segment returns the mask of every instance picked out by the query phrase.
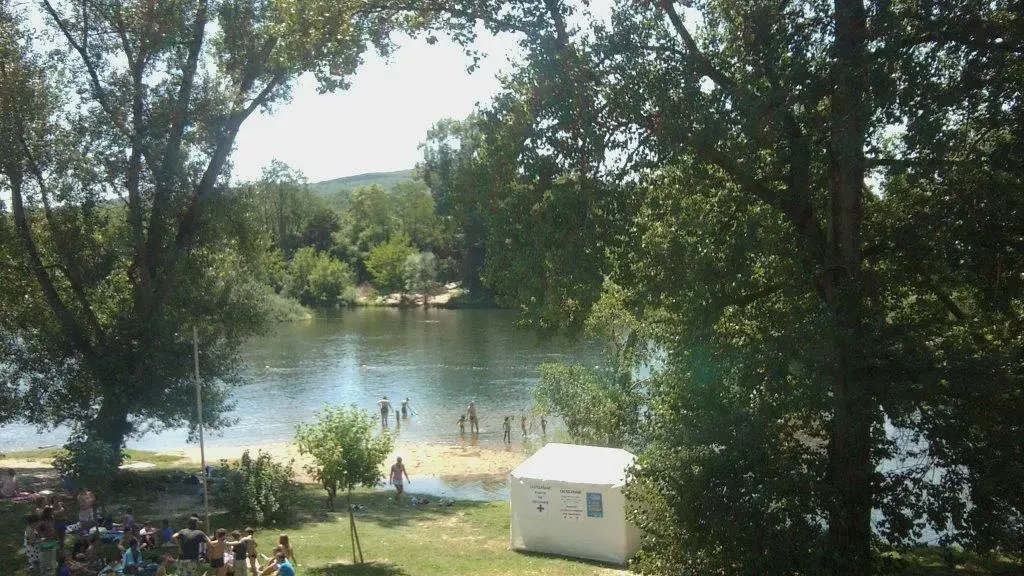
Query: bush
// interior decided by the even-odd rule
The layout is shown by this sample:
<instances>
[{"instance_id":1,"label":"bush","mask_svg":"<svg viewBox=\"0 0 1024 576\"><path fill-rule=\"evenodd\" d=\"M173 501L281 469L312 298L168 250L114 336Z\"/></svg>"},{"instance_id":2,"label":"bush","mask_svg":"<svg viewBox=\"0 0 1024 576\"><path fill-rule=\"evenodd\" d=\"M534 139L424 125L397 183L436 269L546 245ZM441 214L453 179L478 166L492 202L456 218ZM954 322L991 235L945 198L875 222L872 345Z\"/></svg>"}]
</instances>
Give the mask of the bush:
<instances>
[{"instance_id":1,"label":"bush","mask_svg":"<svg viewBox=\"0 0 1024 576\"><path fill-rule=\"evenodd\" d=\"M101 441L77 437L69 440L58 454L54 457L53 466L58 474L74 483L77 488L87 488L98 494L104 493L114 478L118 468L122 461L122 452Z\"/></svg>"},{"instance_id":2,"label":"bush","mask_svg":"<svg viewBox=\"0 0 1024 576\"><path fill-rule=\"evenodd\" d=\"M408 236L401 234L396 234L386 242L372 248L365 263L366 268L371 276L378 291L382 294L405 291L405 279L404 270L406 261L409 256L417 253L411 245Z\"/></svg>"},{"instance_id":3,"label":"bush","mask_svg":"<svg viewBox=\"0 0 1024 576\"><path fill-rule=\"evenodd\" d=\"M420 293L428 297L438 292L440 287L437 279L438 259L432 252L423 252L416 254L410 254L404 263L403 272L405 287L408 292Z\"/></svg>"},{"instance_id":4,"label":"bush","mask_svg":"<svg viewBox=\"0 0 1024 576\"><path fill-rule=\"evenodd\" d=\"M243 454L239 462L228 466L226 488L217 496L222 504L226 506L232 514L247 522L265 526L279 524L288 520L293 511L298 495L298 485L292 480L291 461L286 464L274 461L269 454L260 451L254 460L246 450Z\"/></svg>"},{"instance_id":5,"label":"bush","mask_svg":"<svg viewBox=\"0 0 1024 576\"><path fill-rule=\"evenodd\" d=\"M289 266L289 278L286 291L289 295L299 300L303 305L321 308L329 308L341 304L349 304L354 293L353 274L346 264L332 257L327 252L318 252L312 247L305 247L296 252Z\"/></svg>"},{"instance_id":6,"label":"bush","mask_svg":"<svg viewBox=\"0 0 1024 576\"><path fill-rule=\"evenodd\" d=\"M312 424L301 424L297 427L296 440L301 454L311 456L315 463L305 465L305 470L316 480L322 484L328 493L329 508L334 509L334 501L338 490L350 490L359 485L369 488L374 486L383 479L382 467L394 444L388 434L376 435L377 419L353 404L349 407L328 406L316 416L316 422Z\"/></svg>"}]
</instances>

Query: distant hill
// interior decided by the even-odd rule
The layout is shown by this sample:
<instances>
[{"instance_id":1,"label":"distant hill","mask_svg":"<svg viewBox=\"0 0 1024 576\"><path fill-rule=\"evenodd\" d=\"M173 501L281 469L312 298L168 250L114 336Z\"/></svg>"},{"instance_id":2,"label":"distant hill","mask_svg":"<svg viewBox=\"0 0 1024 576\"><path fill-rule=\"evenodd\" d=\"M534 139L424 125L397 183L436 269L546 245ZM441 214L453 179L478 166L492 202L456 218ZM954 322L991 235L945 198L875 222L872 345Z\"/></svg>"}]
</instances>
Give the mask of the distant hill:
<instances>
[{"instance_id":1,"label":"distant hill","mask_svg":"<svg viewBox=\"0 0 1024 576\"><path fill-rule=\"evenodd\" d=\"M396 184L414 181L414 170L410 169L400 171L368 173L344 177L310 184L312 191L319 196L333 196L339 192L345 191L349 192L358 188L373 185L377 185L386 190L392 189Z\"/></svg>"}]
</instances>

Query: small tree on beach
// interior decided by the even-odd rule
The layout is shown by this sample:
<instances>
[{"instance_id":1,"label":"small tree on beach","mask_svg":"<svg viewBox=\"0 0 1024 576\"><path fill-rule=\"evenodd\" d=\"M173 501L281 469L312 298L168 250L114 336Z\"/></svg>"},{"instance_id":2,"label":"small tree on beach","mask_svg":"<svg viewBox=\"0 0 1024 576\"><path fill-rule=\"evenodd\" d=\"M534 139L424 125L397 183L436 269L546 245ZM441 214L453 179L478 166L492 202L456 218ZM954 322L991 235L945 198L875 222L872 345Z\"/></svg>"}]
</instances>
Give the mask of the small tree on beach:
<instances>
[{"instance_id":1,"label":"small tree on beach","mask_svg":"<svg viewBox=\"0 0 1024 576\"><path fill-rule=\"evenodd\" d=\"M323 485L328 494L328 505L334 511L334 502L339 489L346 490L354 563L359 550L359 562L363 562L351 504L351 490L360 485L369 488L376 486L383 478L382 466L393 447L393 441L389 434L374 435L376 419L354 405L344 407L327 405L324 410L316 415L316 421L311 424L301 424L297 427L296 440L301 454L313 457L314 463L303 466L308 474Z\"/></svg>"}]
</instances>

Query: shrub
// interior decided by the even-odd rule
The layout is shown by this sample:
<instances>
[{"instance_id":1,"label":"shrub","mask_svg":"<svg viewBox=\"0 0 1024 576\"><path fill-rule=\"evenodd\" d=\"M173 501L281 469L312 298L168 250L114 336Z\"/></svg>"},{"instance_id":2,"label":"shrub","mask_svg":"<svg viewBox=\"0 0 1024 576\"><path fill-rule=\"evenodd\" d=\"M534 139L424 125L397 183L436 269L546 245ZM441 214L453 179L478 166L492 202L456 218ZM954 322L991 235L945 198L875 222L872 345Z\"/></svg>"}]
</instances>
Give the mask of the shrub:
<instances>
[{"instance_id":1,"label":"shrub","mask_svg":"<svg viewBox=\"0 0 1024 576\"><path fill-rule=\"evenodd\" d=\"M303 305L321 308L328 308L347 303L353 292L353 275L348 265L332 257L327 252L318 252L312 247L305 247L296 252L289 266L289 278L286 289L287 294L299 300Z\"/></svg>"},{"instance_id":2,"label":"shrub","mask_svg":"<svg viewBox=\"0 0 1024 576\"><path fill-rule=\"evenodd\" d=\"M378 291L382 294L404 291L405 287L404 269L407 258L417 253L411 245L408 236L401 234L396 234L386 242L372 248L365 263L366 268L371 276Z\"/></svg>"},{"instance_id":3,"label":"shrub","mask_svg":"<svg viewBox=\"0 0 1024 576\"><path fill-rule=\"evenodd\" d=\"M228 466L226 488L218 494L219 501L234 515L247 522L265 526L279 524L289 519L298 497L298 486L292 479L291 462L281 463L274 461L269 454L259 450L257 458L252 458L247 449L237 463Z\"/></svg>"},{"instance_id":4,"label":"shrub","mask_svg":"<svg viewBox=\"0 0 1024 576\"><path fill-rule=\"evenodd\" d=\"M428 297L438 292L440 287L437 281L438 258L429 251L416 254L410 254L404 263L403 272L406 291L420 293Z\"/></svg>"},{"instance_id":5,"label":"shrub","mask_svg":"<svg viewBox=\"0 0 1024 576\"><path fill-rule=\"evenodd\" d=\"M85 439L81 437L74 437L67 442L62 449L54 458L53 467L60 476L70 480L79 488L88 488L99 495L105 492L114 478L118 468L122 461L122 452L101 441Z\"/></svg>"},{"instance_id":6,"label":"shrub","mask_svg":"<svg viewBox=\"0 0 1024 576\"><path fill-rule=\"evenodd\" d=\"M301 424L297 427L296 440L301 454L311 456L315 462L305 466L305 470L316 480L322 484L328 493L329 508L334 509L334 500L338 490L350 490L356 486L373 487L383 478L382 466L393 447L393 441L388 434L379 435L375 434L377 419L355 406L346 407L328 406L316 416L316 422L312 424Z\"/></svg>"}]
</instances>

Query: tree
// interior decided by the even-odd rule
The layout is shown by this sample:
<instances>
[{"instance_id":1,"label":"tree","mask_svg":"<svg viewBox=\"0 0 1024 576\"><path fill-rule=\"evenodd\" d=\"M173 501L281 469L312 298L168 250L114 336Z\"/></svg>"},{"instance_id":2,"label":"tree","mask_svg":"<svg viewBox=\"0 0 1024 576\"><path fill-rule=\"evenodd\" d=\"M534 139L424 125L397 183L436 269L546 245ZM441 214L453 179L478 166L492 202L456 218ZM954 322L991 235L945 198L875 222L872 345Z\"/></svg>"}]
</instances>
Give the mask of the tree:
<instances>
[{"instance_id":1,"label":"tree","mask_svg":"<svg viewBox=\"0 0 1024 576\"><path fill-rule=\"evenodd\" d=\"M580 444L630 448L636 450L645 446L643 425L646 421L640 410L649 400L644 382L636 379L633 373L653 359L653 351L647 348L656 340L642 332L645 327L626 308L626 291L610 282L605 285L601 297L588 316L583 333L586 338L602 344L602 363L592 367L579 363L570 365L560 363L542 364L540 380L534 391L538 411L559 415L573 441Z\"/></svg>"},{"instance_id":2,"label":"tree","mask_svg":"<svg viewBox=\"0 0 1024 576\"><path fill-rule=\"evenodd\" d=\"M365 264L368 271L373 280L378 291L385 294L405 291L405 281L404 270L407 257L417 254L411 245L408 236L401 234L396 234L387 241L372 248Z\"/></svg>"},{"instance_id":3,"label":"tree","mask_svg":"<svg viewBox=\"0 0 1024 576\"><path fill-rule=\"evenodd\" d=\"M656 573L869 574L874 506L886 512L880 531L889 543L905 543L925 526L962 528L953 538L981 549L1020 540L1021 492L1004 474L1015 472L1022 432L1003 410L1021 399L1020 287L1019 237L1006 231L1021 229L1019 136L1004 130L1021 119L1020 14L1008 5L935 3L771 3L739 1L694 3L682 14L674 2L617 5L612 18L574 37L565 22L576 7L549 1L538 18L528 18L527 65L508 77L505 91L486 111L495 116L519 109L522 122L483 124L475 142L504 142L514 161L496 199L454 196L464 209L511 214L505 234L489 234L485 282L527 311L525 318L540 327L580 329L607 277L625 290L625 305L665 353L663 365L646 384L651 417L632 491L642 503L633 514L648 534L637 568ZM480 172L507 175L509 163L481 144L464 158L442 133L428 158L444 182L472 182ZM569 217L580 237L546 243L555 222Z\"/></svg>"},{"instance_id":4,"label":"tree","mask_svg":"<svg viewBox=\"0 0 1024 576\"><path fill-rule=\"evenodd\" d=\"M411 254L407 257L403 266L403 275L406 291L423 294L426 302L430 296L437 292L439 286L437 280L437 258L432 252L424 252L417 254Z\"/></svg>"},{"instance_id":5,"label":"tree","mask_svg":"<svg viewBox=\"0 0 1024 576\"><path fill-rule=\"evenodd\" d=\"M432 251L442 247L443 238L442 224L435 210L435 203L426 185L420 181L398 183L391 192L392 203L395 211L396 229L409 236L412 245L422 251Z\"/></svg>"},{"instance_id":6,"label":"tree","mask_svg":"<svg viewBox=\"0 0 1024 576\"><path fill-rule=\"evenodd\" d=\"M341 257L352 265L361 281L367 278L369 273L365 265L373 248L385 242L392 236L396 226L393 200L388 193L378 186L373 185L356 189L350 196L342 214L340 230L334 235L334 242Z\"/></svg>"},{"instance_id":7,"label":"tree","mask_svg":"<svg viewBox=\"0 0 1024 576\"><path fill-rule=\"evenodd\" d=\"M325 252L317 252L314 247L308 246L298 250L289 265L289 278L286 288L287 294L297 299L304 305L322 308L334 307L339 304L345 294L353 289L353 276L347 265L335 259Z\"/></svg>"},{"instance_id":8,"label":"tree","mask_svg":"<svg viewBox=\"0 0 1024 576\"><path fill-rule=\"evenodd\" d=\"M346 490L352 542L353 563L358 549L359 563L363 560L351 504L351 490L360 485L371 488L380 483L383 478L383 465L394 446L389 434L376 435L374 418L356 406L347 407L328 406L316 416L316 422L311 424L301 424L297 427L296 440L301 454L310 456L316 463L306 465L305 469L314 479L322 484L327 492L329 507L333 510L338 489Z\"/></svg>"},{"instance_id":9,"label":"tree","mask_svg":"<svg viewBox=\"0 0 1024 576\"><path fill-rule=\"evenodd\" d=\"M208 216L209 203L222 194L236 135L250 115L284 101L296 77L312 72L323 90L344 89L366 50L390 51L389 33L400 28L412 33L440 24L468 42L472 27L419 10L413 17L398 8L366 11L361 3L294 0L267 2L187 0L183 3L45 0L29 22L45 22L58 39L37 50L31 40L39 33L17 18L8 2L1 6L0 152L3 194L10 198L16 235L15 268L3 269L5 287L15 285L26 271L32 281L24 299L3 315L5 345L16 348L4 360L18 363L4 375L17 378L18 417L40 425L66 424L119 450L127 437L148 430L192 424L191 364L189 334L198 325L202 342L201 369L207 380L206 423L217 425L226 407L226 387L240 379L236 353L240 342L262 326L262 291L246 280L246 256L233 251Z\"/></svg>"}]
</instances>

